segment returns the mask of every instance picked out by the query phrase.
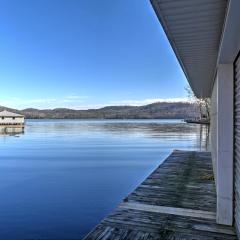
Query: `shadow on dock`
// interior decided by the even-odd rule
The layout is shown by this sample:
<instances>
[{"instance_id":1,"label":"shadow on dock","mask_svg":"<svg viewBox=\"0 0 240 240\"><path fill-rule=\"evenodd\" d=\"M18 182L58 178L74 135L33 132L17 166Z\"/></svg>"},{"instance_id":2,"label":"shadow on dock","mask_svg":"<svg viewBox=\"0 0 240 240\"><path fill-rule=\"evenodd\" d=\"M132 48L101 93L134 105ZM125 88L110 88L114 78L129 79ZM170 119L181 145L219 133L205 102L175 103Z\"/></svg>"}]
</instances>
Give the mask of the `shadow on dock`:
<instances>
[{"instance_id":1,"label":"shadow on dock","mask_svg":"<svg viewBox=\"0 0 240 240\"><path fill-rule=\"evenodd\" d=\"M174 151L143 183L120 204L114 212L100 222L84 239L86 240L131 239L138 240L142 239L146 240L151 239L178 240L182 239L201 240L230 240L237 239L234 229L230 227L216 224L216 193L213 175L211 156L209 152Z\"/></svg>"}]
</instances>

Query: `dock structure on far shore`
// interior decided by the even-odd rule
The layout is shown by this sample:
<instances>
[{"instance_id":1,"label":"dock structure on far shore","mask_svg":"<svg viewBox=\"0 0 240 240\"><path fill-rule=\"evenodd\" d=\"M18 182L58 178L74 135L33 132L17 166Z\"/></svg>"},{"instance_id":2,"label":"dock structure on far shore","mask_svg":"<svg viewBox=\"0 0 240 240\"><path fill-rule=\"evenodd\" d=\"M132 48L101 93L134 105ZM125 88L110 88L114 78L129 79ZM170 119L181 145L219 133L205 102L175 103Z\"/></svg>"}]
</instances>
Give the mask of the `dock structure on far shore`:
<instances>
[{"instance_id":1,"label":"dock structure on far shore","mask_svg":"<svg viewBox=\"0 0 240 240\"><path fill-rule=\"evenodd\" d=\"M147 240L153 239L166 240L194 240L233 240L237 239L234 228L230 226L220 225L216 223L216 192L212 167L211 156L210 152L174 151L147 179L118 206L116 210L98 224L84 239L87 240L112 240L121 239L138 240L142 239Z\"/></svg>"},{"instance_id":2,"label":"dock structure on far shore","mask_svg":"<svg viewBox=\"0 0 240 240\"><path fill-rule=\"evenodd\" d=\"M25 116L5 110L0 112L0 133L4 134L7 133L20 133L24 131L25 122L24 117Z\"/></svg>"}]
</instances>

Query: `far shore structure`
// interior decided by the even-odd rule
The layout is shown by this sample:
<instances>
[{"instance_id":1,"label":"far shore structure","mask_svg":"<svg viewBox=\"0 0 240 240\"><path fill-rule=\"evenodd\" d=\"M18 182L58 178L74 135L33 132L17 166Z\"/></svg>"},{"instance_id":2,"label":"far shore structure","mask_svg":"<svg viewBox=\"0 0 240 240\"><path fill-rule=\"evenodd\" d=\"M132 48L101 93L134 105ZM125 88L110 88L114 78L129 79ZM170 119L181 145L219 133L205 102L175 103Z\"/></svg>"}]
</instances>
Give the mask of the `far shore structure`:
<instances>
[{"instance_id":1,"label":"far shore structure","mask_svg":"<svg viewBox=\"0 0 240 240\"><path fill-rule=\"evenodd\" d=\"M0 112L0 133L4 134L5 133L20 133L24 131L24 124L25 122L24 115L18 114L5 110Z\"/></svg>"}]
</instances>

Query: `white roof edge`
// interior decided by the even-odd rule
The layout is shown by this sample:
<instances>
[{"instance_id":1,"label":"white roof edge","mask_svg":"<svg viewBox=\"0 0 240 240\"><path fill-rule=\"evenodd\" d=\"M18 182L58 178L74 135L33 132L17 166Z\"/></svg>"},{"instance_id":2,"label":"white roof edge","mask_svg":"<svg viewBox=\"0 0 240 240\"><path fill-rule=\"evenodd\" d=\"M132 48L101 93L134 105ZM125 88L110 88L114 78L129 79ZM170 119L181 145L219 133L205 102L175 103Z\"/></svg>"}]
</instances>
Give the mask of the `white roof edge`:
<instances>
[{"instance_id":1,"label":"white roof edge","mask_svg":"<svg viewBox=\"0 0 240 240\"><path fill-rule=\"evenodd\" d=\"M225 64L234 62L234 61L238 54L240 50L240 16L239 12L240 8L240 1L238 0L230 0L228 6L228 8L226 14L222 37L220 44L220 48L217 62L219 63L217 64Z\"/></svg>"},{"instance_id":2,"label":"white roof edge","mask_svg":"<svg viewBox=\"0 0 240 240\"><path fill-rule=\"evenodd\" d=\"M228 16L230 16L230 10L233 6L232 7L232 2L236 0L229 0L227 7L226 13L225 15L224 24L222 30L222 32L220 42L218 55L215 70L215 72L211 87L211 95L213 90L216 77L217 74L218 64L221 64L222 62L221 57L222 59L222 51L224 47L223 46L224 38L229 35L227 34L226 33L226 29L228 28L229 22Z\"/></svg>"},{"instance_id":3,"label":"white roof edge","mask_svg":"<svg viewBox=\"0 0 240 240\"><path fill-rule=\"evenodd\" d=\"M24 115L19 114L5 110L4 110L0 112L0 117L24 117Z\"/></svg>"},{"instance_id":4,"label":"white roof edge","mask_svg":"<svg viewBox=\"0 0 240 240\"><path fill-rule=\"evenodd\" d=\"M217 65L219 64L226 64L233 63L238 55L240 50L240 16L239 12L240 6L240 1L238 0L230 0L228 4L228 7L226 13L224 25L222 33L222 39L221 37L219 52L217 61ZM217 70L217 66L216 67L215 76L216 78ZM213 90L214 85L214 81L211 89ZM215 82L215 78L214 79Z\"/></svg>"}]
</instances>

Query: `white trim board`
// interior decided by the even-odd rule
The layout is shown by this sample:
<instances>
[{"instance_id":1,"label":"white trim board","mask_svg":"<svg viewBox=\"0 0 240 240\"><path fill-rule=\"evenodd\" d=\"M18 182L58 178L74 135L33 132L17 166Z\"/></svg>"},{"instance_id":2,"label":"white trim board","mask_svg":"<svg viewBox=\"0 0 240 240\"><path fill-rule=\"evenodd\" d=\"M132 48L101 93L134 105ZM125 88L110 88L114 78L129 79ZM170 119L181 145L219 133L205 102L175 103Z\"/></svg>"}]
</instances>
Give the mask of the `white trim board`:
<instances>
[{"instance_id":1,"label":"white trim board","mask_svg":"<svg viewBox=\"0 0 240 240\"><path fill-rule=\"evenodd\" d=\"M161 206L151 205L138 203L134 203L124 202L119 205L119 208L126 209L131 209L135 210L152 212L157 213L169 214L181 216L194 217L198 218L215 220L216 218L216 214L213 212L204 211L200 210L188 209L184 208L180 208Z\"/></svg>"}]
</instances>

